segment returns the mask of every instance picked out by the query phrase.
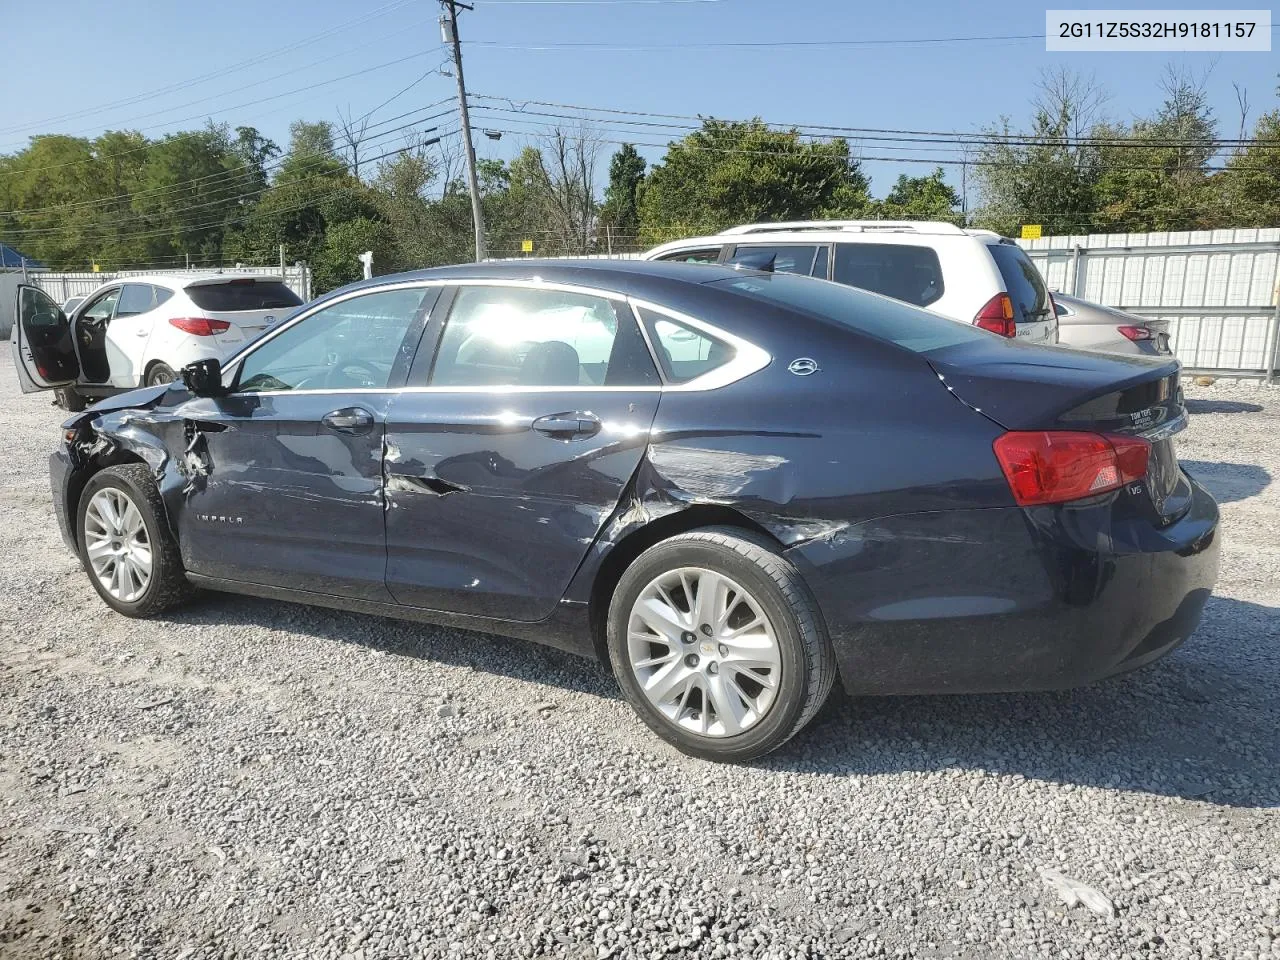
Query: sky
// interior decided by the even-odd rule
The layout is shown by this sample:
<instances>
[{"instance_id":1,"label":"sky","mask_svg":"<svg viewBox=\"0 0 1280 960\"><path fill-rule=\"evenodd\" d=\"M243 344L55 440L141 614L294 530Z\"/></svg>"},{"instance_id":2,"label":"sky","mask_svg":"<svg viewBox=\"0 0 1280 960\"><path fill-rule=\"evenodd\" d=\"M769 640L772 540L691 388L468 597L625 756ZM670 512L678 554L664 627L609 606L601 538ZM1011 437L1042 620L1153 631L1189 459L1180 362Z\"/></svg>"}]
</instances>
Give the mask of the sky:
<instances>
[{"instance_id":1,"label":"sky","mask_svg":"<svg viewBox=\"0 0 1280 960\"><path fill-rule=\"evenodd\" d=\"M1248 91L1250 119L1280 106L1276 90L1280 55L1273 53L1046 53L1044 5L1022 2L965 3L942 0L475 0L475 11L461 14L468 91L494 97L472 120L477 130L505 131L499 142L477 134L478 155L509 159L528 137L558 121L527 112L577 112L527 103L533 100L646 114L703 115L801 125L973 132L1008 115L1015 129L1026 129L1034 84L1042 69L1062 66L1094 77L1111 95L1104 112L1118 121L1149 113L1160 103L1160 74L1170 62L1203 74L1223 138L1237 136L1240 118L1233 81ZM435 0L369 0L362 4L323 0L226 0L210 6L118 0L107 9L99 0L56 0L49 6L14 0L0 0L0 23L9 39L0 77L0 153L20 149L32 133L98 134L105 129L139 129L152 137L214 121L255 127L284 146L290 120L369 116L372 155L402 146L405 124L436 125L447 135L457 128L450 115L422 124L422 119L454 107L455 80L434 71L446 64ZM596 132L604 141L637 141L648 160L660 159L665 142L682 134L686 120L614 113L597 116ZM855 137L853 146L864 156L910 157L922 162L867 160L873 193L882 197L899 174L927 175L934 160L957 158L947 147L937 154ZM1162 7L1210 7L1209 2L1182 4L1163 0ZM949 179L959 187L959 167L947 167Z\"/></svg>"}]
</instances>

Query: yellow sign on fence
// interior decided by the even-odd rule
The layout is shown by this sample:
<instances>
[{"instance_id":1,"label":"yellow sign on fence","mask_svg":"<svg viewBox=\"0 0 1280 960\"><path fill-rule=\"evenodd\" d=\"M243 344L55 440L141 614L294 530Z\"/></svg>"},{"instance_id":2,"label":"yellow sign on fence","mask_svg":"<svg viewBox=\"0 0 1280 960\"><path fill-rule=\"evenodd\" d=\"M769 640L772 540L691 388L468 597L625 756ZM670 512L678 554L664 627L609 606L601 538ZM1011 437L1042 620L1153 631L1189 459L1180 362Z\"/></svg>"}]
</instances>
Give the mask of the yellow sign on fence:
<instances>
[{"instance_id":1,"label":"yellow sign on fence","mask_svg":"<svg viewBox=\"0 0 1280 960\"><path fill-rule=\"evenodd\" d=\"M1038 224L1023 224L1021 228L1021 239L1039 239L1042 235L1042 225Z\"/></svg>"},{"instance_id":2,"label":"yellow sign on fence","mask_svg":"<svg viewBox=\"0 0 1280 960\"><path fill-rule=\"evenodd\" d=\"M534 249L534 241L530 239L521 240L521 249L523 253L532 253Z\"/></svg>"}]
</instances>

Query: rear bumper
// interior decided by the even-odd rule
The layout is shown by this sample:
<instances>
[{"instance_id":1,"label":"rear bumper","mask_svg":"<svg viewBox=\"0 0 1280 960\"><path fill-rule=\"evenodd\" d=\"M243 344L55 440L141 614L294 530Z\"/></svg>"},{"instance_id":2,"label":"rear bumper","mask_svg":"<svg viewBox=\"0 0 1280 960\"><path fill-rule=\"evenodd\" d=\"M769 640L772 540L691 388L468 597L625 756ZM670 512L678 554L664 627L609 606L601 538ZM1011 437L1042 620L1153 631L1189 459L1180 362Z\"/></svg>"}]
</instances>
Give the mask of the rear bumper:
<instances>
[{"instance_id":1,"label":"rear bumper","mask_svg":"<svg viewBox=\"0 0 1280 960\"><path fill-rule=\"evenodd\" d=\"M805 574L828 624L846 690L856 694L965 693L1061 689L1085 684L1147 664L1171 651L1194 632L1218 574L1218 505L1195 481L1188 514L1164 530L1138 522L1097 523L1107 508L1004 508L909 515L861 524L827 540L800 545L787 552Z\"/></svg>"}]
</instances>

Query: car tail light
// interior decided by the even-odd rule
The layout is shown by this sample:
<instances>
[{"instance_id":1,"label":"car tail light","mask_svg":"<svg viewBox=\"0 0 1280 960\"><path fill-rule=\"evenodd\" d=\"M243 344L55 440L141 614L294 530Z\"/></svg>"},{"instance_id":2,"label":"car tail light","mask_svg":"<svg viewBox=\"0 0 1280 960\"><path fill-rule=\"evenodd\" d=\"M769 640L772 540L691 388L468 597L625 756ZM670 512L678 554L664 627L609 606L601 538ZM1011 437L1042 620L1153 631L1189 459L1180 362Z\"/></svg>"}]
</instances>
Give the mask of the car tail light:
<instances>
[{"instance_id":1,"label":"car tail light","mask_svg":"<svg viewBox=\"0 0 1280 960\"><path fill-rule=\"evenodd\" d=\"M981 328L1008 338L1016 337L1016 325L1014 321L1014 311L1012 302L1007 293L1000 293L990 299L977 314L974 323Z\"/></svg>"},{"instance_id":2,"label":"car tail light","mask_svg":"<svg viewBox=\"0 0 1280 960\"><path fill-rule=\"evenodd\" d=\"M1137 341L1152 340L1152 335L1151 330L1144 326L1130 325L1122 325L1117 328L1118 332L1131 341Z\"/></svg>"},{"instance_id":3,"label":"car tail light","mask_svg":"<svg viewBox=\"0 0 1280 960\"><path fill-rule=\"evenodd\" d=\"M231 325L228 321L199 317L185 317L183 318L170 318L169 323L175 327L187 333L198 336L211 336L228 330Z\"/></svg>"},{"instance_id":4,"label":"car tail light","mask_svg":"<svg viewBox=\"0 0 1280 960\"><path fill-rule=\"evenodd\" d=\"M1146 476L1151 447L1149 442L1139 437L1064 431L1006 432L993 442L994 451L1017 503L1026 506L1066 502L1111 491Z\"/></svg>"}]
</instances>

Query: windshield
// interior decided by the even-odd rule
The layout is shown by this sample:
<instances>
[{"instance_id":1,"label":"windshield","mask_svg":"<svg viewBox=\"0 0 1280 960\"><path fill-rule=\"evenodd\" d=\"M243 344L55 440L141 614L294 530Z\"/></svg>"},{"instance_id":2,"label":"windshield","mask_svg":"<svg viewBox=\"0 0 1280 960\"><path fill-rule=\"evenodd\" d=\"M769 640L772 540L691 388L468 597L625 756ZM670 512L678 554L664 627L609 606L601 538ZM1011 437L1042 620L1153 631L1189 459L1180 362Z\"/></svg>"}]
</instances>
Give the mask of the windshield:
<instances>
[{"instance_id":1,"label":"windshield","mask_svg":"<svg viewBox=\"0 0 1280 960\"><path fill-rule=\"evenodd\" d=\"M949 320L910 305L831 282L782 274L753 275L714 281L713 285L756 299L797 309L862 333L891 342L914 352L921 353L982 339L991 335L967 324Z\"/></svg>"}]
</instances>

